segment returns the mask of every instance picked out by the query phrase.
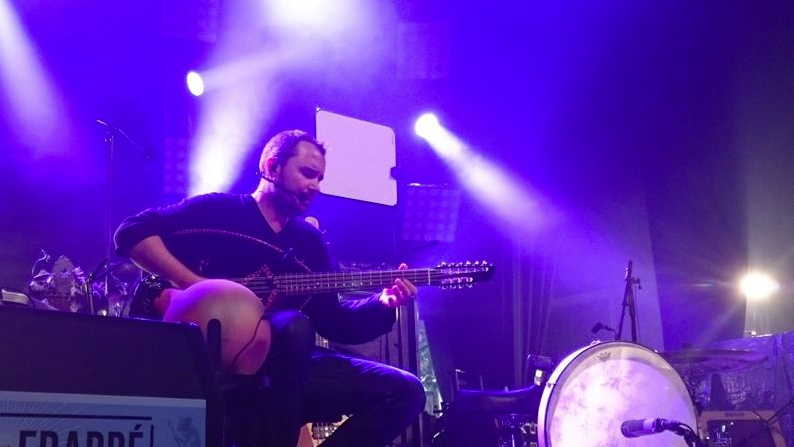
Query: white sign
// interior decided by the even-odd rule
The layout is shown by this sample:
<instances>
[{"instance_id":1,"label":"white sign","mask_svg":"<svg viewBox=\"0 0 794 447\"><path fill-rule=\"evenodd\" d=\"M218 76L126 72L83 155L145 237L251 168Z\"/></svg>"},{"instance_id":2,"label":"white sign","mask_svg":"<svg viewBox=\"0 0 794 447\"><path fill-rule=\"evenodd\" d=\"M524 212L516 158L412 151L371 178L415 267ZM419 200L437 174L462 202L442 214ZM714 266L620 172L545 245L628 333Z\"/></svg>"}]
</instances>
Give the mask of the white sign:
<instances>
[{"instance_id":1,"label":"white sign","mask_svg":"<svg viewBox=\"0 0 794 447\"><path fill-rule=\"evenodd\" d=\"M12 392L0 391L0 447L204 447L206 440L206 401L198 399L189 399L52 393Z\"/></svg>"},{"instance_id":2,"label":"white sign","mask_svg":"<svg viewBox=\"0 0 794 447\"><path fill-rule=\"evenodd\" d=\"M316 113L317 137L327 148L325 179L321 184L321 191L325 194L391 206L397 203L397 183L391 176L391 170L396 164L396 145L394 131L388 127L321 110Z\"/></svg>"}]
</instances>

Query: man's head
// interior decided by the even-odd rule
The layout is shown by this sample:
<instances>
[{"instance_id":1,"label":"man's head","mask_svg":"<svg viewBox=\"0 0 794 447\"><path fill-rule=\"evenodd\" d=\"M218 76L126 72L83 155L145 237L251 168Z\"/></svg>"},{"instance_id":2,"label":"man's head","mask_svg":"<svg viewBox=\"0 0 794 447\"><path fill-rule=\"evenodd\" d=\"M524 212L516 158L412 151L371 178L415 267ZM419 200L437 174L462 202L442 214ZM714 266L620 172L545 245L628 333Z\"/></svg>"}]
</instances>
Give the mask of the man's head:
<instances>
[{"instance_id":1,"label":"man's head","mask_svg":"<svg viewBox=\"0 0 794 447\"><path fill-rule=\"evenodd\" d=\"M259 170L262 175L269 174L268 165L268 159L275 159L276 165L282 166L286 164L287 160L296 154L296 148L298 144L303 141L310 143L316 147L324 157L326 153L326 148L315 138L307 132L300 130L287 130L279 133L272 137L266 144L260 157L259 166Z\"/></svg>"},{"instance_id":2,"label":"man's head","mask_svg":"<svg viewBox=\"0 0 794 447\"><path fill-rule=\"evenodd\" d=\"M299 130L280 132L268 142L263 150L259 164L260 174L264 180L260 184L260 190L268 191L279 211L285 215L296 215L304 212L319 190L319 183L323 179L325 170L325 147L309 134Z\"/></svg>"}]
</instances>

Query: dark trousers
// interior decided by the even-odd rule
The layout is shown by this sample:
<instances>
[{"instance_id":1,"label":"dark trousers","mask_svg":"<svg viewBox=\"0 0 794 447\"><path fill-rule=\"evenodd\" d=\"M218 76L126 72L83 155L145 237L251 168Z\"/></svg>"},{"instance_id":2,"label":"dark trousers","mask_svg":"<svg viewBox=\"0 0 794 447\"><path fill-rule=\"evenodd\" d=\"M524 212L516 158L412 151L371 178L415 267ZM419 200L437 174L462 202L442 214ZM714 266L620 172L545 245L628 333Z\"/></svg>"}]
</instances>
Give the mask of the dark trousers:
<instances>
[{"instance_id":1,"label":"dark trousers","mask_svg":"<svg viewBox=\"0 0 794 447\"><path fill-rule=\"evenodd\" d=\"M309 421L337 421L344 415L351 415L323 444L324 447L382 447L389 443L417 418L425 404L425 395L422 385L414 375L393 367L370 361L348 357L332 351L315 348L315 333L309 318L295 311L284 311L269 315L273 336L271 350L263 369L270 382L265 395L269 442L264 441L260 444L276 447L294 447L297 443L300 426Z\"/></svg>"}]
</instances>

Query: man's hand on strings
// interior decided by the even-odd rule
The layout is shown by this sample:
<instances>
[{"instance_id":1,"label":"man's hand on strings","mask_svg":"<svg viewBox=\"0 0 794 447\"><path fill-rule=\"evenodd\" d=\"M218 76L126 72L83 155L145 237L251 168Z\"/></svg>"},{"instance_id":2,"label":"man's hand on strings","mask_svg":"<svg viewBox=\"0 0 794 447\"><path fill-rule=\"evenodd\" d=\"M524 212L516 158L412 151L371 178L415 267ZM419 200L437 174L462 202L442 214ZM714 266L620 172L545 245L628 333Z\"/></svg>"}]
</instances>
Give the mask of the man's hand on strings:
<instances>
[{"instance_id":1,"label":"man's hand on strings","mask_svg":"<svg viewBox=\"0 0 794 447\"><path fill-rule=\"evenodd\" d=\"M398 278L391 287L384 289L379 298L380 302L390 308L395 308L412 300L416 297L417 289L413 283L407 279L402 278ZM398 268L398 270L407 270L408 268L407 264L403 263Z\"/></svg>"}]
</instances>

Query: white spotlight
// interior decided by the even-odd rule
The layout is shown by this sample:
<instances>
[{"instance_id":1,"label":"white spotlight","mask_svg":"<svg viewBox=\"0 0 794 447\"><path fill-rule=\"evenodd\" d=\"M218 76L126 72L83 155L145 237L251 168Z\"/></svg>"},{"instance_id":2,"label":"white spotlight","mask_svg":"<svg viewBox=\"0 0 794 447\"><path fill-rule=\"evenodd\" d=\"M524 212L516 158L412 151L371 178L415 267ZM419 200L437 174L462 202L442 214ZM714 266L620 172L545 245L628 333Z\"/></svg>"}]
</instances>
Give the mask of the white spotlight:
<instances>
[{"instance_id":1,"label":"white spotlight","mask_svg":"<svg viewBox=\"0 0 794 447\"><path fill-rule=\"evenodd\" d=\"M527 186L516 181L511 173L501 168L473 149L448 129L441 125L433 114L426 113L415 122L415 132L426 141L431 148L448 164L462 186L470 191L474 197L516 229L522 231L539 227L543 222L553 219L549 210L541 210L539 196L530 193Z\"/></svg>"},{"instance_id":2,"label":"white spotlight","mask_svg":"<svg viewBox=\"0 0 794 447\"><path fill-rule=\"evenodd\" d=\"M435 134L439 131L440 127L439 121L435 115L431 113L425 113L419 117L415 123L415 133L419 136L425 139L429 139Z\"/></svg>"},{"instance_id":3,"label":"white spotlight","mask_svg":"<svg viewBox=\"0 0 794 447\"><path fill-rule=\"evenodd\" d=\"M779 290L780 286L776 280L767 274L759 272L750 272L741 279L739 286L741 293L749 299L753 300L758 299L765 299L769 297Z\"/></svg>"},{"instance_id":4,"label":"white spotlight","mask_svg":"<svg viewBox=\"0 0 794 447\"><path fill-rule=\"evenodd\" d=\"M356 23L362 14L360 2L353 0L337 0L333 1L321 0L269 0L265 5L270 9L265 13L278 25L293 33L307 33L316 35L319 31L323 35L328 36L345 29L349 29L352 24Z\"/></svg>"},{"instance_id":5,"label":"white spotlight","mask_svg":"<svg viewBox=\"0 0 794 447\"><path fill-rule=\"evenodd\" d=\"M194 71L189 71L186 77L187 86L190 92L195 96L200 96L204 93L205 89L204 82L202 76L198 73Z\"/></svg>"}]
</instances>

